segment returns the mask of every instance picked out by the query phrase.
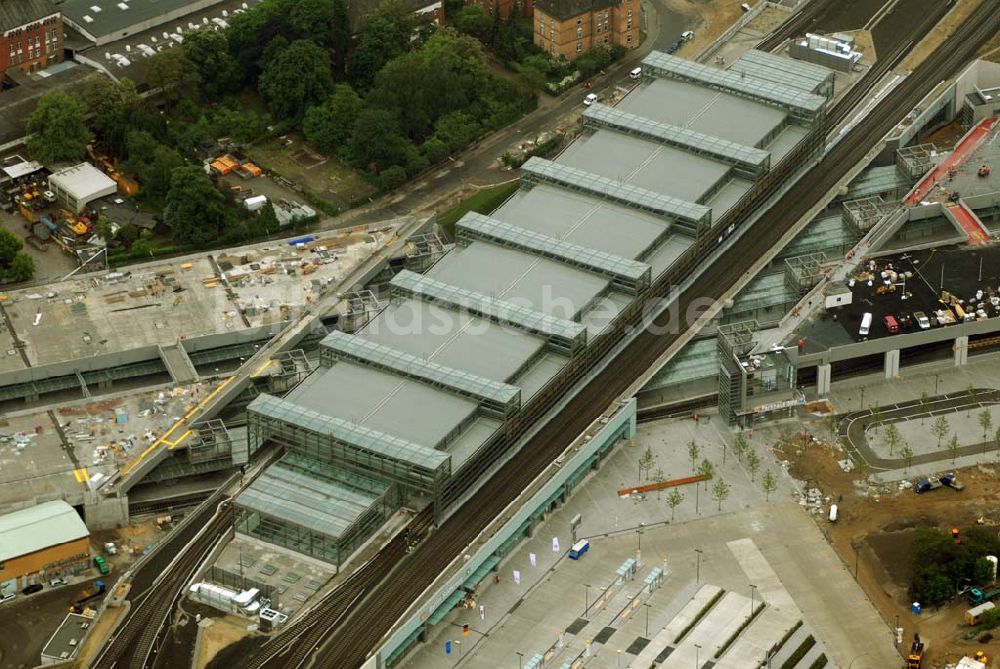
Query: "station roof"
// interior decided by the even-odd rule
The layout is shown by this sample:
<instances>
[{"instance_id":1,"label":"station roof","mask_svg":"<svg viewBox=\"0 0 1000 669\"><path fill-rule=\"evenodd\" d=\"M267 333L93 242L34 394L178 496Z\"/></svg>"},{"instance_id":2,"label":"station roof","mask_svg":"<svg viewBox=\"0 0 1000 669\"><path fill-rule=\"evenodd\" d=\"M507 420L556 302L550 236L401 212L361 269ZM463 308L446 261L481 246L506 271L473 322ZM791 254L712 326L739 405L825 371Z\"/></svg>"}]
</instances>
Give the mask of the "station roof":
<instances>
[{"instance_id":1,"label":"station roof","mask_svg":"<svg viewBox=\"0 0 1000 669\"><path fill-rule=\"evenodd\" d=\"M759 50L750 49L730 65L729 69L746 75L796 88L811 93L816 93L835 77L834 72L827 68L800 60L787 58Z\"/></svg>"},{"instance_id":2,"label":"station roof","mask_svg":"<svg viewBox=\"0 0 1000 669\"><path fill-rule=\"evenodd\" d=\"M641 86L623 99L616 108L661 123L685 127L713 137L724 139L748 146L766 149L761 143L786 120L786 113L780 109L730 94L705 88L693 83L670 79L656 79L646 85Z\"/></svg>"},{"instance_id":3,"label":"station roof","mask_svg":"<svg viewBox=\"0 0 1000 669\"><path fill-rule=\"evenodd\" d=\"M82 519L72 506L62 500L56 500L39 504L0 516L0 562L42 550L49 547L88 537L89 532Z\"/></svg>"},{"instance_id":4,"label":"station roof","mask_svg":"<svg viewBox=\"0 0 1000 669\"><path fill-rule=\"evenodd\" d=\"M338 538L376 501L377 497L332 481L311 476L289 467L280 461L267 469L246 489L236 497L236 505L292 524L331 538Z\"/></svg>"}]
</instances>

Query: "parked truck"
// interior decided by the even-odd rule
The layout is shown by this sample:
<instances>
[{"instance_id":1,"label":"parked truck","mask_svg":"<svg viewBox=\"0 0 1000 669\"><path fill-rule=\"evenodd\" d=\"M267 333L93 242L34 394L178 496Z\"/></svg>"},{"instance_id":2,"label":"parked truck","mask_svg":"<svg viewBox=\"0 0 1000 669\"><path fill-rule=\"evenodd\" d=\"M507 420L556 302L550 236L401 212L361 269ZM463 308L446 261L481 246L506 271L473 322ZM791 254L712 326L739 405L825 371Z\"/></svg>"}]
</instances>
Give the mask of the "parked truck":
<instances>
[{"instance_id":1,"label":"parked truck","mask_svg":"<svg viewBox=\"0 0 1000 669\"><path fill-rule=\"evenodd\" d=\"M83 609L85 603L100 596L106 592L106 583L102 580L98 580L94 582L93 587L87 589L76 599L71 602L71 611L75 613L80 613Z\"/></svg>"},{"instance_id":2,"label":"parked truck","mask_svg":"<svg viewBox=\"0 0 1000 669\"><path fill-rule=\"evenodd\" d=\"M957 491L960 491L964 489L964 484L958 481L955 473L948 473L940 476L940 482L944 485L949 487Z\"/></svg>"},{"instance_id":3,"label":"parked truck","mask_svg":"<svg viewBox=\"0 0 1000 669\"><path fill-rule=\"evenodd\" d=\"M990 589L986 590L975 587L969 589L967 595L969 604L974 607L997 598L1000 594L1000 587L995 586Z\"/></svg>"},{"instance_id":4,"label":"parked truck","mask_svg":"<svg viewBox=\"0 0 1000 669\"><path fill-rule=\"evenodd\" d=\"M915 493L920 494L940 488L943 484L939 478L935 476L930 476L919 480L918 480L914 488Z\"/></svg>"}]
</instances>

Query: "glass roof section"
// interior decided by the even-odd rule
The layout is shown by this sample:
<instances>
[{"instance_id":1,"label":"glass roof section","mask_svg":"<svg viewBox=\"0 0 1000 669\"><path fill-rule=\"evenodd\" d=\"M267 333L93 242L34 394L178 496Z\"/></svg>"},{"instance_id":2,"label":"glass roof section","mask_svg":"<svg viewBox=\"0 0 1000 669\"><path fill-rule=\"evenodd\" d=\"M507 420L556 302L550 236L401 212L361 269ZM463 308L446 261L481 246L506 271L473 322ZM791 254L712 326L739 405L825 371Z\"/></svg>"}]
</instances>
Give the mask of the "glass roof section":
<instances>
[{"instance_id":1,"label":"glass roof section","mask_svg":"<svg viewBox=\"0 0 1000 669\"><path fill-rule=\"evenodd\" d=\"M321 341L322 352L329 351L335 357L374 367L446 389L482 402L491 402L504 407L511 406L517 408L520 404L520 388L461 370L445 366L364 338L350 335L340 331L333 331Z\"/></svg>"},{"instance_id":2,"label":"glass roof section","mask_svg":"<svg viewBox=\"0 0 1000 669\"><path fill-rule=\"evenodd\" d=\"M529 159L522 167L522 172L528 179L556 184L594 194L607 199L698 225L711 223L711 209L702 205L693 203L635 186L620 182L582 170L537 157Z\"/></svg>"},{"instance_id":3,"label":"glass roof section","mask_svg":"<svg viewBox=\"0 0 1000 669\"><path fill-rule=\"evenodd\" d=\"M769 169L770 155L767 151L718 138L683 127L659 122L595 102L582 114L587 122L635 134L641 137L653 139L667 145L706 155L725 163L739 165L757 174Z\"/></svg>"},{"instance_id":4,"label":"glass roof section","mask_svg":"<svg viewBox=\"0 0 1000 669\"><path fill-rule=\"evenodd\" d=\"M340 537L371 505L377 497L304 474L283 465L279 462L265 470L249 487L237 496L236 505L269 516L332 538Z\"/></svg>"},{"instance_id":5,"label":"glass roof section","mask_svg":"<svg viewBox=\"0 0 1000 669\"><path fill-rule=\"evenodd\" d=\"M391 282L392 287L407 294L444 304L490 320L497 323L510 325L547 338L568 348L574 350L586 345L586 328L579 323L554 317L514 303L493 298L484 294L448 284L408 270L403 270L394 276Z\"/></svg>"},{"instance_id":6,"label":"glass roof section","mask_svg":"<svg viewBox=\"0 0 1000 669\"><path fill-rule=\"evenodd\" d=\"M617 280L621 283L633 288L649 284L651 269L648 264L614 255L607 252L589 248L531 230L515 226L471 211L457 223L456 230L459 244L466 240L479 239L496 242L517 248L531 251L552 259L564 261L570 264Z\"/></svg>"},{"instance_id":7,"label":"glass roof section","mask_svg":"<svg viewBox=\"0 0 1000 669\"><path fill-rule=\"evenodd\" d=\"M291 402L266 394L261 394L247 407L250 411L269 418L282 421L308 431L323 435L350 446L369 451L384 457L432 471L448 466L450 458L447 454L419 444L311 410Z\"/></svg>"},{"instance_id":8,"label":"glass roof section","mask_svg":"<svg viewBox=\"0 0 1000 669\"><path fill-rule=\"evenodd\" d=\"M835 77L833 71L820 65L801 60L784 57L756 49L750 49L739 58L738 62L742 61L751 62L788 72L793 72L800 77L810 79L818 85Z\"/></svg>"},{"instance_id":9,"label":"glass roof section","mask_svg":"<svg viewBox=\"0 0 1000 669\"><path fill-rule=\"evenodd\" d=\"M764 53L764 58L757 56L761 52L749 51L732 63L729 69L738 72L742 72L750 76L790 86L805 91L815 93L821 88L828 88L832 95L832 87L824 86L833 76L832 70L818 73L796 67L800 61Z\"/></svg>"},{"instance_id":10,"label":"glass roof section","mask_svg":"<svg viewBox=\"0 0 1000 669\"><path fill-rule=\"evenodd\" d=\"M753 99L767 102L793 110L810 118L817 116L825 107L826 101L824 97L784 85L758 79L754 77L747 78L736 72L720 70L654 50L643 59L643 65L653 70L712 87L733 92Z\"/></svg>"}]
</instances>

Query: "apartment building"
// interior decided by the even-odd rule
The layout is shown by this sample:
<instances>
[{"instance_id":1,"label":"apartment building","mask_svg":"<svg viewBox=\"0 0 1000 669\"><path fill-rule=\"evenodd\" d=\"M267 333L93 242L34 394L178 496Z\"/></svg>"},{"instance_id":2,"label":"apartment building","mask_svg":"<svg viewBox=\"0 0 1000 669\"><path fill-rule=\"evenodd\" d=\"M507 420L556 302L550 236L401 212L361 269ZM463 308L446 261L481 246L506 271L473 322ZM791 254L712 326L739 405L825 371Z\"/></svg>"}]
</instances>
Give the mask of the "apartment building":
<instances>
[{"instance_id":1,"label":"apartment building","mask_svg":"<svg viewBox=\"0 0 1000 669\"><path fill-rule=\"evenodd\" d=\"M638 0L536 0L534 8L534 43L556 57L562 56L571 61L597 47L609 48L617 45L626 48L633 48L639 45L639 24L640 4Z\"/></svg>"},{"instance_id":2,"label":"apartment building","mask_svg":"<svg viewBox=\"0 0 1000 669\"><path fill-rule=\"evenodd\" d=\"M37 71L62 60L63 27L61 13L49 0L0 0L0 71L5 71L12 67L17 67L27 73Z\"/></svg>"}]
</instances>

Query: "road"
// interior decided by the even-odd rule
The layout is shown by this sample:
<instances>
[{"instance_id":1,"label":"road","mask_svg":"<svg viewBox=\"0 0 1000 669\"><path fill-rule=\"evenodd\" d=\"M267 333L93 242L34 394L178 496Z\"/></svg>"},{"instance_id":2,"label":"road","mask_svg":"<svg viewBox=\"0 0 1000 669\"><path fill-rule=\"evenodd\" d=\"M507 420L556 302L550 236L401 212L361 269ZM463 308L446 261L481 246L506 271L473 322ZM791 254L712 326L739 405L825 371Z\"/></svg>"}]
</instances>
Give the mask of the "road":
<instances>
[{"instance_id":1,"label":"road","mask_svg":"<svg viewBox=\"0 0 1000 669\"><path fill-rule=\"evenodd\" d=\"M908 463L905 458L883 458L876 454L868 442L867 429L877 421L872 409L866 409L848 414L841 419L838 428L839 436L854 456L859 457L873 470L903 469L911 466L955 459L967 455L980 455L988 449L996 449L996 442L992 440L959 448L954 455L946 447L931 453L924 453L913 456ZM988 388L979 388L972 391L943 394L929 398L925 405L920 399L879 407L878 424L883 425L906 420L923 419L940 415L949 415L961 410L977 410L1000 403L1000 391ZM975 399L970 395L975 392Z\"/></svg>"}]
</instances>

